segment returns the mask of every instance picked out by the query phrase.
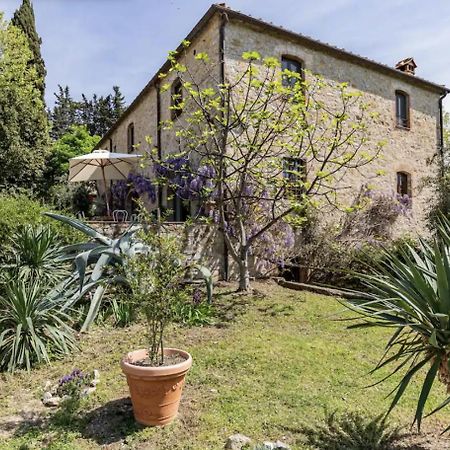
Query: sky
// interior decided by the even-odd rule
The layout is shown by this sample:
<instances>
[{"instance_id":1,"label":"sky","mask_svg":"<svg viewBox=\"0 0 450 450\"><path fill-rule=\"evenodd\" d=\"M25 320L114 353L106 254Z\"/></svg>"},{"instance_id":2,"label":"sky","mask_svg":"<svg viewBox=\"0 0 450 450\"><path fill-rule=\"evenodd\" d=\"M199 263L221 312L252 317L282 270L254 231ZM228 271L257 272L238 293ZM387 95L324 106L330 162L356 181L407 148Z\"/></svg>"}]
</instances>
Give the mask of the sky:
<instances>
[{"instance_id":1,"label":"sky","mask_svg":"<svg viewBox=\"0 0 450 450\"><path fill-rule=\"evenodd\" d=\"M58 84L69 86L75 99L83 94L108 94L114 85L119 85L129 104L164 62L169 50L176 48L210 6L213 0L33 0L38 31L42 39L42 52L48 70L46 99L49 106L53 103ZM434 82L450 86L450 0L442 0L300 0L228 0L227 5L248 14L392 66L405 57L413 56L418 66L417 75ZM0 9L9 19L22 0L0 0ZM450 111L450 99L446 99L445 108Z\"/></svg>"}]
</instances>

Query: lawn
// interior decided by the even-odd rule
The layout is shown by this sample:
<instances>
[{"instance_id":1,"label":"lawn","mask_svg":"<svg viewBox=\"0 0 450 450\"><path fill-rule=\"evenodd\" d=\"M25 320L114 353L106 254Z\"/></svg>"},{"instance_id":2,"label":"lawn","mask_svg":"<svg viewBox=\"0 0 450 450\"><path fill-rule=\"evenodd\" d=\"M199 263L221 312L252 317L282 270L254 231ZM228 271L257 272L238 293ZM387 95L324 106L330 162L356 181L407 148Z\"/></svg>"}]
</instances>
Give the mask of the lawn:
<instances>
[{"instance_id":1,"label":"lawn","mask_svg":"<svg viewBox=\"0 0 450 450\"><path fill-rule=\"evenodd\" d=\"M144 327L139 323L123 330L100 325L81 339L81 350L73 356L27 373L1 376L0 407L0 448L5 449L70 449L119 448L187 450L222 449L228 435L240 432L258 441L282 439L294 449L309 449L305 435L323 421L328 412L349 412L368 421L385 411L389 401L384 398L399 378L366 390L365 385L378 379L367 374L380 357L388 335L384 330L347 330L345 323L335 320L346 315L335 298L284 289L272 282L254 284L258 293L252 296L243 296L231 293L231 286L223 286L217 300L217 323L213 326L198 328L174 328L170 332L166 343L190 351L194 359L194 366L189 374L178 418L173 424L161 429L140 427L133 422L126 383L118 363L123 354L144 344ZM56 380L76 367L83 369L100 369L101 381L96 392L76 409L64 408L55 411L42 407L40 400L46 380ZM448 448L449 440L434 437L436 430L450 421L450 410L425 421L424 431L430 434L420 438L406 437L402 448ZM420 385L414 384L390 418L392 425L408 426L412 418ZM445 399L445 390L437 384L432 394L430 407Z\"/></svg>"}]
</instances>

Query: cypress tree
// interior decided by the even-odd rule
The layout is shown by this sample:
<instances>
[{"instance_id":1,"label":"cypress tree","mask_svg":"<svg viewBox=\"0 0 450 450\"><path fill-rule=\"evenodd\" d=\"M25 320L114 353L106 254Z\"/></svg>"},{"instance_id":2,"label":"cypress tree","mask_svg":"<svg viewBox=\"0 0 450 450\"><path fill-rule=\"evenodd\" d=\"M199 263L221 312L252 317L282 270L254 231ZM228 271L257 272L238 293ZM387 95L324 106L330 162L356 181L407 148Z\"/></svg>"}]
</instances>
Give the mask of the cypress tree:
<instances>
[{"instance_id":1,"label":"cypress tree","mask_svg":"<svg viewBox=\"0 0 450 450\"><path fill-rule=\"evenodd\" d=\"M30 63L35 66L38 77L36 82L36 86L39 90L43 99L44 99L45 89L45 81L46 73L45 63L41 55L41 49L40 49L42 41L36 30L35 17L33 7L31 0L22 0L21 6L16 10L12 19L11 20L11 24L22 30L27 38L29 47L33 55Z\"/></svg>"},{"instance_id":2,"label":"cypress tree","mask_svg":"<svg viewBox=\"0 0 450 450\"><path fill-rule=\"evenodd\" d=\"M0 12L0 176L0 190L6 186L19 186L38 190L45 163L49 145L48 125L47 116L41 94L36 85L38 78L34 65L30 64L33 55L28 45L28 40L22 31L16 27L7 25Z\"/></svg>"}]
</instances>

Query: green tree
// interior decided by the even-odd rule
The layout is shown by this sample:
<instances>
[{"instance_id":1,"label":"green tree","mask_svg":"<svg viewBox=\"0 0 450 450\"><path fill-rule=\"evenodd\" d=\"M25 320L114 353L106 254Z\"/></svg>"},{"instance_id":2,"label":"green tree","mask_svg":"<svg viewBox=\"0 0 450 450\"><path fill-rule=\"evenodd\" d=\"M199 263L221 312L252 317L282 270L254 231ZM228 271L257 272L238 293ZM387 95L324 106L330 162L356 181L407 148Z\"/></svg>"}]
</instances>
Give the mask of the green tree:
<instances>
[{"instance_id":1,"label":"green tree","mask_svg":"<svg viewBox=\"0 0 450 450\"><path fill-rule=\"evenodd\" d=\"M124 98L118 86L113 86L113 93L106 96L97 96L95 93L90 100L87 96L83 94L79 107L79 122L86 125L91 135L95 135L96 134L102 136L110 129L124 111L125 109L125 103Z\"/></svg>"},{"instance_id":2,"label":"green tree","mask_svg":"<svg viewBox=\"0 0 450 450\"><path fill-rule=\"evenodd\" d=\"M250 288L250 257L258 245L262 245L266 252L272 251L269 242L280 241L280 226L287 223L300 227L305 223L307 207L345 207L338 193L347 187L342 179L350 171L356 171L371 163L377 157L383 143L370 140L370 123L376 120L376 115L370 112L360 93L350 89L346 83L333 83L311 73L302 74L287 70L282 71L277 58L263 58L256 52L245 52L239 73L234 73L223 83L217 83L216 69L205 53L196 54L198 67L187 67L179 63L177 53L171 53L169 59L172 64L169 74L181 81L184 92L172 94L172 107L175 119L161 124L166 129L173 129L182 150L157 163L156 169L164 183L169 181L173 190L180 198L206 199L205 205L216 219L230 254L238 266L239 289L244 291ZM164 83L163 90L170 89L170 83ZM333 102L323 102L332 95ZM276 238L268 235L275 232Z\"/></svg>"},{"instance_id":3,"label":"green tree","mask_svg":"<svg viewBox=\"0 0 450 450\"><path fill-rule=\"evenodd\" d=\"M112 109L113 114L112 119L113 117L113 123L118 120L120 116L124 113L125 109L126 109L125 98L121 92L119 86L113 86L113 93L111 97Z\"/></svg>"},{"instance_id":4,"label":"green tree","mask_svg":"<svg viewBox=\"0 0 450 450\"><path fill-rule=\"evenodd\" d=\"M30 0L23 0L21 6L16 10L12 19L11 24L22 30L28 40L28 44L33 56L28 63L35 66L38 77L36 80L36 87L40 90L42 99L44 100L45 88L45 81L46 73L45 63L41 55L41 49L40 49L42 41L36 30L35 18L33 6Z\"/></svg>"},{"instance_id":5,"label":"green tree","mask_svg":"<svg viewBox=\"0 0 450 450\"><path fill-rule=\"evenodd\" d=\"M0 186L10 185L31 188L36 188L43 171L49 141L47 116L41 93L37 87L40 78L34 65L29 63L33 60L33 55L28 45L27 39L21 30L12 25L7 25L0 12L0 168Z\"/></svg>"},{"instance_id":6,"label":"green tree","mask_svg":"<svg viewBox=\"0 0 450 450\"><path fill-rule=\"evenodd\" d=\"M72 99L68 85L64 87L58 85L59 92L53 94L56 98L53 110L48 113L52 124L51 133L51 137L56 140L62 137L68 131L71 126L75 125L79 122L78 117L78 113L79 103Z\"/></svg>"},{"instance_id":7,"label":"green tree","mask_svg":"<svg viewBox=\"0 0 450 450\"><path fill-rule=\"evenodd\" d=\"M59 92L54 94L56 98L55 106L49 113L52 123L52 129L51 134L53 139L58 139L67 132L72 125L85 125L92 136L97 135L102 136L107 132L123 113L125 109L125 100L118 86L113 86L113 92L105 96L99 96L95 94L90 98L83 93L81 101L74 100L70 94L69 86L63 87L59 85Z\"/></svg>"},{"instance_id":8,"label":"green tree","mask_svg":"<svg viewBox=\"0 0 450 450\"><path fill-rule=\"evenodd\" d=\"M82 125L72 125L66 133L53 143L47 160L45 176L46 182L52 185L58 182L67 175L69 168L69 159L76 156L91 152L100 139L97 135L91 136L88 131L86 126Z\"/></svg>"}]
</instances>

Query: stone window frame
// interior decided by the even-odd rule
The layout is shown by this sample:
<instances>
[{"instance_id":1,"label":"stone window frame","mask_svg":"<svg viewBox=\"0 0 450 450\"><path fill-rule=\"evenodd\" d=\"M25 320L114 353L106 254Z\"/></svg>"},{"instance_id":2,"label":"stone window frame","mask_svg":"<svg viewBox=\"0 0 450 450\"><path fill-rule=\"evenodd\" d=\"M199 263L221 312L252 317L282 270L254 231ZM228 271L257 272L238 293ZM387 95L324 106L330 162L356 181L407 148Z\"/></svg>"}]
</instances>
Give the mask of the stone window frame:
<instances>
[{"instance_id":1,"label":"stone window frame","mask_svg":"<svg viewBox=\"0 0 450 450\"><path fill-rule=\"evenodd\" d=\"M411 200L412 196L412 178L410 172L408 172L404 170L400 170L396 171L396 190L397 194L402 195L407 195ZM405 182L402 183L400 180L401 176L406 178Z\"/></svg>"},{"instance_id":2,"label":"stone window frame","mask_svg":"<svg viewBox=\"0 0 450 450\"><path fill-rule=\"evenodd\" d=\"M170 103L171 107L178 107L183 101L183 85L181 80L178 76L172 83L170 91L171 95L170 99ZM170 113L172 121L179 117L183 111L182 109L175 109L171 108Z\"/></svg>"},{"instance_id":3,"label":"stone window frame","mask_svg":"<svg viewBox=\"0 0 450 450\"><path fill-rule=\"evenodd\" d=\"M411 120L410 105L411 103L409 94L403 90L397 89L395 92L395 103L394 107L395 111L395 122L396 128L407 130L411 130ZM406 118L399 117L398 99L399 96L404 96L406 103Z\"/></svg>"},{"instance_id":4,"label":"stone window frame","mask_svg":"<svg viewBox=\"0 0 450 450\"><path fill-rule=\"evenodd\" d=\"M128 153L130 153L134 151L135 139L135 131L134 122L130 122L127 128L127 149Z\"/></svg>"},{"instance_id":5,"label":"stone window frame","mask_svg":"<svg viewBox=\"0 0 450 450\"><path fill-rule=\"evenodd\" d=\"M300 72L298 72L303 80L305 79L305 63L303 59L297 56L290 54L282 54L280 58L281 67L281 71L283 71L283 61L290 61L299 65L300 67ZM283 86L287 86L285 83L286 78L284 77L283 76L282 83L283 81Z\"/></svg>"}]
</instances>

